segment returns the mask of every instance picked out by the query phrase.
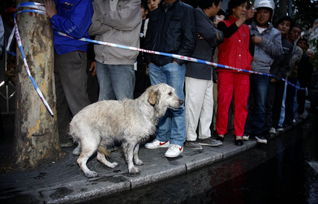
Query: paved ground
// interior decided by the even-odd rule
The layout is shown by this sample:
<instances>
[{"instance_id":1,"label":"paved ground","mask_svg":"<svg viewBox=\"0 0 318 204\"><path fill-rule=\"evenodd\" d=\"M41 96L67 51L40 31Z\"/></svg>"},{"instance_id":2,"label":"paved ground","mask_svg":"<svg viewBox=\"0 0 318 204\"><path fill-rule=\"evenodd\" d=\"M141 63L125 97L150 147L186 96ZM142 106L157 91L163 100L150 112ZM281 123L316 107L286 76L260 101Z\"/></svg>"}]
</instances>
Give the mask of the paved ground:
<instances>
[{"instance_id":1,"label":"paved ground","mask_svg":"<svg viewBox=\"0 0 318 204\"><path fill-rule=\"evenodd\" d=\"M251 148L256 145L256 141L249 141L244 143L244 145L239 147L234 145L232 136L225 139L224 145L220 147L212 147L204 146L202 150L198 149L185 148L184 152L181 157L174 159L168 159L164 157L165 149L149 150L141 148L140 153L140 158L144 161L144 165L140 167L141 173L137 175L129 175L126 163L124 161L121 151L112 152L111 159L120 163L119 166L113 169L104 166L94 158L89 161L88 166L100 175L95 178L89 179L85 177L79 168L76 163L76 158L71 154L72 148L66 148L67 155L64 159L54 162L48 164L44 164L36 170L29 171L0 174L0 199L1 203L71 203L90 200L91 199L109 195L120 192L129 191L138 187L179 175L186 174L190 171L214 163Z\"/></svg>"}]
</instances>

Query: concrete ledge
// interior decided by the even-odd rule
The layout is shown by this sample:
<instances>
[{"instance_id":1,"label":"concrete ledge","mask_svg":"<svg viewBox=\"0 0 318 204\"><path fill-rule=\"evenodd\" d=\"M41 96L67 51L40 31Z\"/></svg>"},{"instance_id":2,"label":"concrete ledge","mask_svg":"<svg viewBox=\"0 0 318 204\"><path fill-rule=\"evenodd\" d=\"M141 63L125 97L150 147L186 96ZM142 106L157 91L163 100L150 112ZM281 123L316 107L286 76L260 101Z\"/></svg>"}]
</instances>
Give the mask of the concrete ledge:
<instances>
[{"instance_id":1,"label":"concrete ledge","mask_svg":"<svg viewBox=\"0 0 318 204\"><path fill-rule=\"evenodd\" d=\"M87 179L76 164L76 158L71 154L72 148L66 149L69 154L62 160L43 165L40 169L24 172L14 172L10 174L4 174L0 175L1 184L0 185L0 201L9 201L14 200L16 204L23 200L23 203L29 203L25 199L27 196L31 203L69 203L85 201L122 192L127 191L156 182L180 175L186 174L192 171L225 159L248 149L252 148L256 145L255 141L244 142L244 146L235 146L233 142L232 138L227 138L222 146L216 147L203 146L202 150L187 148L186 147L181 157L173 159L168 159L164 157L165 149L148 150L144 148L140 148L140 159L144 161L144 166L139 166L141 173L134 175L128 174L127 165L124 160L121 151L112 152L111 159L119 163L119 166L113 169L106 167L93 158L88 162L88 166L99 174L98 178Z\"/></svg>"}]
</instances>

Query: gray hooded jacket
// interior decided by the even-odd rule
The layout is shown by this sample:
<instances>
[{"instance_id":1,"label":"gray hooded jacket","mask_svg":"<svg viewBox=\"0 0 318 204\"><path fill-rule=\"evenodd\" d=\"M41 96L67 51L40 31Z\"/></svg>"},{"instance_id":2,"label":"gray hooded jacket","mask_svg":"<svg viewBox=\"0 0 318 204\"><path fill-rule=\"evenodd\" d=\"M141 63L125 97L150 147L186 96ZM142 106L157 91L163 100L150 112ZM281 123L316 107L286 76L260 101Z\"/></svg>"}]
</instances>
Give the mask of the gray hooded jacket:
<instances>
[{"instance_id":1,"label":"gray hooded jacket","mask_svg":"<svg viewBox=\"0 0 318 204\"><path fill-rule=\"evenodd\" d=\"M283 54L282 41L281 35L280 31L276 29L270 24L268 28L261 33L258 32L255 22L253 22L250 27L251 31L251 36L259 36L263 39L262 43L255 45L254 51L254 55L252 63L252 70L261 72L265 73L269 73L271 65L273 64L274 58Z\"/></svg>"},{"instance_id":2,"label":"gray hooded jacket","mask_svg":"<svg viewBox=\"0 0 318 204\"><path fill-rule=\"evenodd\" d=\"M94 10L94 14L92 20L92 24L89 30L89 35L96 35L95 40L104 41L112 43L115 43L127 46L139 47L139 35L142 21L140 8L141 0L96 0L93 2ZM139 52L120 48L116 48L103 45L94 45L95 57L96 61L104 64L119 65L132 65L136 60Z\"/></svg>"}]
</instances>

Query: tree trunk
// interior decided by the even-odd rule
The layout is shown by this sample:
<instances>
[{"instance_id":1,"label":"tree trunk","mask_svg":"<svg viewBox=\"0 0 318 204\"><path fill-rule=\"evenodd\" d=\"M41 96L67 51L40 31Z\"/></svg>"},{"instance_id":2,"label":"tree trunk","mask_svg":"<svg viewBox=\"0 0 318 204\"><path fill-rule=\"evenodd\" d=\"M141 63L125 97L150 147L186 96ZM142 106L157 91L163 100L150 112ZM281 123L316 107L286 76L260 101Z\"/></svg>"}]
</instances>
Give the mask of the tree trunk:
<instances>
[{"instance_id":1,"label":"tree trunk","mask_svg":"<svg viewBox=\"0 0 318 204\"><path fill-rule=\"evenodd\" d=\"M17 15L17 21L27 61L29 65L31 73L38 86L54 113L54 117L51 116L34 89L24 66L20 51L17 48L17 63L18 77L16 87L16 97L17 102L15 124L16 154L17 158L16 162L19 167L24 168L36 167L43 159L56 159L59 157L61 150L59 146L59 140L57 128L56 108L55 101L56 101L54 79L54 61L51 25L46 15L31 13L23 13ZM23 2L22 0L18 0L17 3Z\"/></svg>"}]
</instances>

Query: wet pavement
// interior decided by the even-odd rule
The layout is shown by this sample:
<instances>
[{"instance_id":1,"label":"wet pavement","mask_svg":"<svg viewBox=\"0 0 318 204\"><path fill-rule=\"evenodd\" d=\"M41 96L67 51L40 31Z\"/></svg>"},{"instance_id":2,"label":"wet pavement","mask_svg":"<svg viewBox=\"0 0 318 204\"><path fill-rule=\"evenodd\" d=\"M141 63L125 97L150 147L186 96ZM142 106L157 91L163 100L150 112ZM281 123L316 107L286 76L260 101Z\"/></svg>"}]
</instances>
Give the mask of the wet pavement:
<instances>
[{"instance_id":1,"label":"wet pavement","mask_svg":"<svg viewBox=\"0 0 318 204\"><path fill-rule=\"evenodd\" d=\"M120 151L113 152L111 159L121 164L114 169L105 167L93 158L88 163L89 167L99 173L99 177L90 179L86 178L80 170L76 163L76 158L71 154L72 148L65 149L68 153L65 159L45 164L33 171L15 172L0 174L0 203L106 203L228 203L274 203L274 201L297 201L297 203L318 203L318 186L317 173L314 168L318 160L317 145L317 115L313 115L310 119L275 138L267 145L256 145L255 141L246 142L240 147L233 145L233 137L226 138L225 144L220 147L205 147L201 150L186 148L181 158L173 159L168 159L163 156L166 149L148 150L141 148L139 157L144 161L144 165L140 167L141 173L137 175L129 175L126 164Z\"/></svg>"}]
</instances>

